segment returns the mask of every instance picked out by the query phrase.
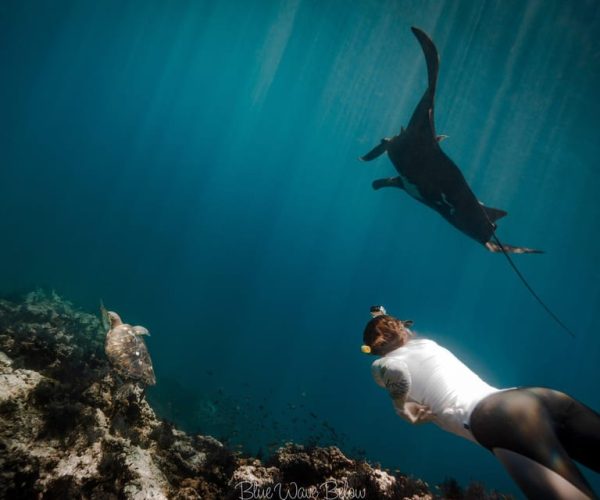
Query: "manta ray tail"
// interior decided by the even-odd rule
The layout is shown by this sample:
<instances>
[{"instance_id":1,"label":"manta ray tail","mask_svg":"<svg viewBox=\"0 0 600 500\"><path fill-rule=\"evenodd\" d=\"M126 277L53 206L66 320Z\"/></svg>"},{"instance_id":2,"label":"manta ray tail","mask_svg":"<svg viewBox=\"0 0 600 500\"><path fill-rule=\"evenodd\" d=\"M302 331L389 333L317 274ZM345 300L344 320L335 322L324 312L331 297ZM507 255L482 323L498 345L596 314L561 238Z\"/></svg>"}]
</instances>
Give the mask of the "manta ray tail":
<instances>
[{"instance_id":1,"label":"manta ray tail","mask_svg":"<svg viewBox=\"0 0 600 500\"><path fill-rule=\"evenodd\" d=\"M510 256L510 253L543 253L542 251L529 249L520 247L514 247L502 244L494 233L493 237L495 243L488 242L486 245L491 251L501 251L519 278L531 294L555 322L571 336L575 337L574 333L562 321L544 302L533 289L529 284ZM493 250L490 245L494 248L498 250Z\"/></svg>"}]
</instances>

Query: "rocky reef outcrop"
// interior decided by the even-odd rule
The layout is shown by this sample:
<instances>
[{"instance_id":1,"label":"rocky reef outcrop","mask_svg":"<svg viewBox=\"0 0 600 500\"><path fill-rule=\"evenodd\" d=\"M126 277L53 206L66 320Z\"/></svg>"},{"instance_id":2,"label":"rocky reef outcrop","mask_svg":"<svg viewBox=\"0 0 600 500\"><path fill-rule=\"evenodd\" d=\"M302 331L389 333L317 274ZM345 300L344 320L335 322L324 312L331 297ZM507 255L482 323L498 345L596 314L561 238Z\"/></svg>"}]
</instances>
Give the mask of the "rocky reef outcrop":
<instances>
[{"instance_id":1,"label":"rocky reef outcrop","mask_svg":"<svg viewBox=\"0 0 600 500\"><path fill-rule=\"evenodd\" d=\"M212 437L186 434L158 417L145 399L143 387L121 380L111 369L103 350L105 334L98 317L78 310L55 294L36 291L16 300L0 300L0 498L85 499L196 499L312 498L369 499L506 498L496 494L488 494L477 484L463 490L452 480L431 491L425 482L374 467L363 460L349 459L337 448L289 444L280 448L269 459L261 460L232 451Z\"/></svg>"}]
</instances>

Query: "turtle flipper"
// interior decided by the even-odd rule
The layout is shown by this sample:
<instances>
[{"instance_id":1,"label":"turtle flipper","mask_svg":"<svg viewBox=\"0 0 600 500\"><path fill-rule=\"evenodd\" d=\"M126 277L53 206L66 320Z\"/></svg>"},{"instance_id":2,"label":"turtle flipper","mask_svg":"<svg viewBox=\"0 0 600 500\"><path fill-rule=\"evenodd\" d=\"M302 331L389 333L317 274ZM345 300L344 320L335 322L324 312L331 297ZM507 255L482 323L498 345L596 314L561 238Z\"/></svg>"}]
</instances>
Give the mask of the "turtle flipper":
<instances>
[{"instance_id":1,"label":"turtle flipper","mask_svg":"<svg viewBox=\"0 0 600 500\"><path fill-rule=\"evenodd\" d=\"M107 332L111 329L110 319L109 318L108 311L104 305L102 299L100 301L100 311L101 321L103 329Z\"/></svg>"},{"instance_id":2,"label":"turtle flipper","mask_svg":"<svg viewBox=\"0 0 600 500\"><path fill-rule=\"evenodd\" d=\"M143 335L150 336L150 332L145 327L141 326L134 326L133 325L132 330L135 335Z\"/></svg>"}]
</instances>

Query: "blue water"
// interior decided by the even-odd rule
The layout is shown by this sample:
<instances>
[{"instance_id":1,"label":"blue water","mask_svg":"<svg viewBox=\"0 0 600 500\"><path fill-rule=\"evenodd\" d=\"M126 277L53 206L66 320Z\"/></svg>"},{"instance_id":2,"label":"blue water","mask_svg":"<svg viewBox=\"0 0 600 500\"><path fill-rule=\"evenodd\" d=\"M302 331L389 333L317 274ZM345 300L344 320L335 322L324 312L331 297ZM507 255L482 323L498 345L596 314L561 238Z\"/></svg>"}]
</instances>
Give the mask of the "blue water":
<instances>
[{"instance_id":1,"label":"blue water","mask_svg":"<svg viewBox=\"0 0 600 500\"><path fill-rule=\"evenodd\" d=\"M446 345L494 386L539 385L561 389L599 410L600 306L599 166L600 4L595 0L416 1L412 0L155 1L13 1L0 3L0 292L47 286L93 312L100 298L128 322L148 326L158 384L150 396L166 417L191 430L213 431L252 451L284 439L303 440L314 436L348 450L362 448L367 458L438 483L450 475L466 483L472 478L508 492L516 490L500 466L486 450L429 426L412 427L395 416L387 397L370 379L369 359L358 350L371 303L383 303L391 313L415 320L415 330ZM395 174L386 157L365 165L356 159L407 122L427 83L423 54L408 27L418 25L432 36L442 56L436 113L437 132L450 136L443 144L482 201L510 212L499 224L499 237L507 243L545 249L546 255L516 256L515 261L542 297L576 334L575 340L559 329L525 290L501 255L493 255L446 223L440 216L397 190L373 192L370 181Z\"/></svg>"}]
</instances>

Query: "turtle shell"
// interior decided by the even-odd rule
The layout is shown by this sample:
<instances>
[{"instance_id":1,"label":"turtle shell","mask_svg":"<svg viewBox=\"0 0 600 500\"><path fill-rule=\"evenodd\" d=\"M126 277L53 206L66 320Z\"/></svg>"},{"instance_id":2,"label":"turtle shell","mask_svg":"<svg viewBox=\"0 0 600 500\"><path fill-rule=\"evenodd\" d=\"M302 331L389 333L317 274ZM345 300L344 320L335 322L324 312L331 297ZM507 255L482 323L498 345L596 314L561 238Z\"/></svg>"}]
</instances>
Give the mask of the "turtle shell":
<instances>
[{"instance_id":1,"label":"turtle shell","mask_svg":"<svg viewBox=\"0 0 600 500\"><path fill-rule=\"evenodd\" d=\"M106 336L105 347L105 351L110 362L118 373L127 378L142 382L147 385L154 385L156 382L151 359L147 348L143 339L140 335L147 334L147 330L142 327L133 327L127 324L122 324L110 330Z\"/></svg>"}]
</instances>

